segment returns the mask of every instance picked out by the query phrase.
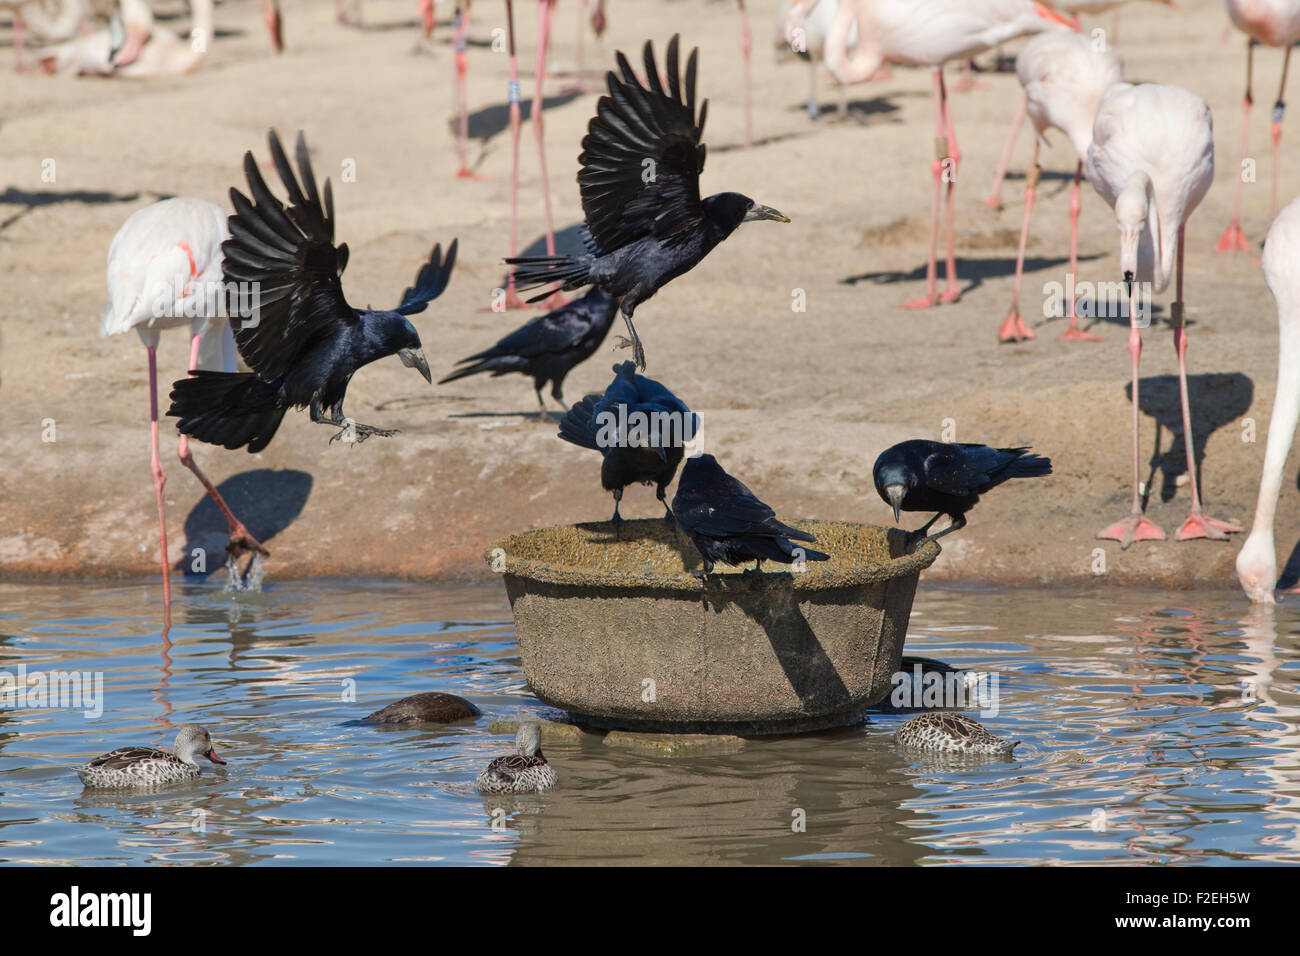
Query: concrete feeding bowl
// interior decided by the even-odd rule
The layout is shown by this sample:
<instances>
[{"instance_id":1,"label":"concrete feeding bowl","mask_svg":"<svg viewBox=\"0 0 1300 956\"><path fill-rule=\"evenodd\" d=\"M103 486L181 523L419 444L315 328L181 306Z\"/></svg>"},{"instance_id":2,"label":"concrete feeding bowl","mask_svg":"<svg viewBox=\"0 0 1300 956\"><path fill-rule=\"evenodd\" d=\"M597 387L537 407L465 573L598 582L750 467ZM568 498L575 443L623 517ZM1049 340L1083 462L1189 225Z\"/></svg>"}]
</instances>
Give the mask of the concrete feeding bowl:
<instances>
[{"instance_id":1,"label":"concrete feeding bowl","mask_svg":"<svg viewBox=\"0 0 1300 956\"><path fill-rule=\"evenodd\" d=\"M941 549L931 541L904 555L904 533L869 525L811 520L792 523L816 536L815 548L832 556L827 562L808 562L802 572L766 563L761 582L720 564L704 591L690 571L701 566L697 549L677 527L659 519L624 521L617 537L610 523L539 528L504 538L488 548L487 559L503 575L515 621L525 676L539 700L571 713L580 722L605 729L750 734L812 730L849 723L888 694L900 659L919 573L935 561Z\"/></svg>"}]
</instances>

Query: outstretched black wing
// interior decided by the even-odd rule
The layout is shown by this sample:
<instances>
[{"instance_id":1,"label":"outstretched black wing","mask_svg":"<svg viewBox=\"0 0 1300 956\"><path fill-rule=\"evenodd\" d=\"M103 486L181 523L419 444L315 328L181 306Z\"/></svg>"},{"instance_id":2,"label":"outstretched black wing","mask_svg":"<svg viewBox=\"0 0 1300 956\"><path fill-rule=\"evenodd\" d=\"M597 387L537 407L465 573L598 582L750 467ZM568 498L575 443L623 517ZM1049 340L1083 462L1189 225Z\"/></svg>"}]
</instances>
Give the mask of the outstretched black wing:
<instances>
[{"instance_id":1,"label":"outstretched black wing","mask_svg":"<svg viewBox=\"0 0 1300 956\"><path fill-rule=\"evenodd\" d=\"M408 316L423 312L427 307L428 303L440 296L447 286L456 259L458 239L453 239L448 249L446 259L441 258L441 245L436 243L432 250L429 261L420 268L413 286L406 289L402 296L401 303L395 311Z\"/></svg>"},{"instance_id":2,"label":"outstretched black wing","mask_svg":"<svg viewBox=\"0 0 1300 956\"><path fill-rule=\"evenodd\" d=\"M700 141L707 111L707 100L701 106L697 122L695 107L695 86L698 50L692 50L687 63L684 94L679 76L677 35L669 42L666 61L668 90L664 91L650 42L643 48L647 87L642 85L623 53L616 54L622 78L612 71L607 74L609 95L601 98L582 144L581 169L578 178L586 223L596 244L607 253L649 234L671 244L703 220L698 180L705 161L705 147Z\"/></svg>"},{"instance_id":3,"label":"outstretched black wing","mask_svg":"<svg viewBox=\"0 0 1300 956\"><path fill-rule=\"evenodd\" d=\"M272 159L291 203L287 209L269 190L250 151L245 154L244 166L252 201L233 187L230 194L235 213L227 220L231 237L223 243L223 277L229 291L231 283L252 283L253 296L242 301L253 310L232 311L230 321L240 355L257 376L267 381L280 377L315 341L335 334L342 325L357 321L357 316L344 297L339 278L347 262L347 245L334 246L332 193L329 181L325 180L323 208L316 186L304 137L299 133L295 153L302 182L301 189L274 130L268 135Z\"/></svg>"}]
</instances>

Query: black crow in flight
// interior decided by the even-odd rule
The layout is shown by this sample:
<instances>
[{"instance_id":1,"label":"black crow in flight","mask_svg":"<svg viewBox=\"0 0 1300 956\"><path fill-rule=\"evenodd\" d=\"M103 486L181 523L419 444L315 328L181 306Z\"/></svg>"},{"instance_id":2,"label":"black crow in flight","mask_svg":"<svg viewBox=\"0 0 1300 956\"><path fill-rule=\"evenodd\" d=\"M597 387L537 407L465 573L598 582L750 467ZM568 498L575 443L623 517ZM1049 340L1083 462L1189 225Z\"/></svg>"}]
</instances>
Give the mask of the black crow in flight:
<instances>
[{"instance_id":1,"label":"black crow in flight","mask_svg":"<svg viewBox=\"0 0 1300 956\"><path fill-rule=\"evenodd\" d=\"M498 342L491 348L461 360L457 364L463 366L438 382L443 384L478 373L489 372L495 377L514 372L532 376L543 417L547 414L541 390L549 380L552 384L551 393L554 399L563 406L562 385L564 379L573 368L590 357L606 338L618 308L618 300L594 285L584 297L569 302L554 311L534 318Z\"/></svg>"},{"instance_id":2,"label":"black crow in flight","mask_svg":"<svg viewBox=\"0 0 1300 956\"><path fill-rule=\"evenodd\" d=\"M787 564L802 560L828 561L828 555L814 550L797 547L791 541L816 542L812 535L785 525L776 519L774 510L761 501L741 482L727 473L711 454L688 459L683 469L672 505L672 512L679 526L693 540L703 559L702 571L693 572L703 582L717 562L735 566L754 559L757 574L764 559Z\"/></svg>"},{"instance_id":3,"label":"black crow in flight","mask_svg":"<svg viewBox=\"0 0 1300 956\"><path fill-rule=\"evenodd\" d=\"M229 191L235 212L228 220L230 236L223 244L223 280L228 296L238 287L238 304L230 304L230 320L239 353L252 373L230 373L196 370L173 385L169 415L178 418L179 431L197 439L233 449L245 446L251 454L267 447L289 407L309 407L312 421L341 427L331 440L346 436L359 443L371 435L390 436L396 432L361 424L343 416L342 405L350 378L360 367L393 354L432 381L420 338L407 316L420 313L445 290L456 257L457 241L453 240L444 259L437 244L394 311L355 310L344 298L340 277L348 261L347 244L334 245L334 216L330 180L325 181L322 207L303 134L297 138L296 153L301 188L274 130L268 136L272 158L291 203L287 209L269 192L251 152L245 153L244 166L252 201L234 188Z\"/></svg>"},{"instance_id":4,"label":"black crow in flight","mask_svg":"<svg viewBox=\"0 0 1300 956\"><path fill-rule=\"evenodd\" d=\"M947 443L928 440L908 440L886 449L876 461L873 470L875 487L881 499L892 507L896 523L901 511L938 512L922 528L910 533L911 537L924 537L935 521L945 514L952 520L949 527L930 537L935 539L966 526L965 513L976 505L980 495L1010 479L1044 476L1052 473L1051 461L1044 457L1028 454L1028 447L998 449L979 444Z\"/></svg>"},{"instance_id":5,"label":"black crow in flight","mask_svg":"<svg viewBox=\"0 0 1300 956\"><path fill-rule=\"evenodd\" d=\"M514 279L521 290L560 281L567 291L595 283L618 298L631 339L621 339L622 347L631 346L637 367L645 369L644 351L631 320L637 305L670 281L691 269L743 222L766 219L789 223L789 218L738 193L726 192L700 199L699 180L707 152L701 140L708 102L701 104L697 121L695 87L698 50L693 50L687 62L684 91L679 75L677 35L668 44L666 65L668 88L665 92L649 41L643 50L647 86L643 86L623 53L616 54L622 78L611 71L607 75L609 95L601 98L582 144L578 180L586 223L588 254L573 256L517 257L505 261L518 267ZM547 297L545 291L530 301Z\"/></svg>"},{"instance_id":6,"label":"black crow in flight","mask_svg":"<svg viewBox=\"0 0 1300 956\"><path fill-rule=\"evenodd\" d=\"M602 487L613 494L615 507L611 522L620 523L619 507L624 488L635 483L656 484L658 498L666 507L665 488L672 480L683 457L685 445L693 439L698 429L698 417L668 389L658 382L636 373L634 363L628 361L614 367L615 378L603 394L591 394L576 403L560 423L559 437L576 445L600 451L604 457L601 470ZM672 521L672 510L667 510L666 519Z\"/></svg>"}]
</instances>

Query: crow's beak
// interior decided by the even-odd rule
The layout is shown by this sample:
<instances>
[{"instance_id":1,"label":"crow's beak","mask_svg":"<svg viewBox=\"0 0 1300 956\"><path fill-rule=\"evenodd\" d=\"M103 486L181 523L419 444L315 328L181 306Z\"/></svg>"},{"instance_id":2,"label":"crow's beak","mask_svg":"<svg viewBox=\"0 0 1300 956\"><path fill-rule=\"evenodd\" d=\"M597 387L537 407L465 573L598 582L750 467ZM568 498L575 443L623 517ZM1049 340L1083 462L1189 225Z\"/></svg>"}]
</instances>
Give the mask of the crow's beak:
<instances>
[{"instance_id":1,"label":"crow's beak","mask_svg":"<svg viewBox=\"0 0 1300 956\"><path fill-rule=\"evenodd\" d=\"M203 756L204 756L215 764L225 765L226 761L218 756L214 748L210 748Z\"/></svg>"},{"instance_id":2,"label":"crow's beak","mask_svg":"<svg viewBox=\"0 0 1300 956\"><path fill-rule=\"evenodd\" d=\"M790 222L790 219L778 211L770 207L755 203L750 209L745 216L744 221L771 220L786 223Z\"/></svg>"},{"instance_id":3,"label":"crow's beak","mask_svg":"<svg viewBox=\"0 0 1300 956\"><path fill-rule=\"evenodd\" d=\"M408 367L416 368L428 382L432 383L431 374L426 358L421 348L399 350L398 355L403 364Z\"/></svg>"},{"instance_id":4,"label":"crow's beak","mask_svg":"<svg viewBox=\"0 0 1300 956\"><path fill-rule=\"evenodd\" d=\"M900 513L902 501L905 491L904 485L894 484L886 487L886 493L893 510L894 517L896 524L900 519Z\"/></svg>"}]
</instances>

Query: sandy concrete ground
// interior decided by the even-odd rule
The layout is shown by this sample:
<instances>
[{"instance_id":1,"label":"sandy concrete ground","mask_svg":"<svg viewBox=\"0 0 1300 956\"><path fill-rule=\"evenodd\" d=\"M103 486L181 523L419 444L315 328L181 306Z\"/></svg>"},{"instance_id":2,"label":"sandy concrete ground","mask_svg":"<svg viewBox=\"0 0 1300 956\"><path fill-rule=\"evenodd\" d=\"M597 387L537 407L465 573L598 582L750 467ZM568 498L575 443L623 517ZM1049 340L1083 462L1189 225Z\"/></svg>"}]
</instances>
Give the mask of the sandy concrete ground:
<instances>
[{"instance_id":1,"label":"sandy concrete ground","mask_svg":"<svg viewBox=\"0 0 1300 956\"><path fill-rule=\"evenodd\" d=\"M891 81L853 88L850 120L810 122L800 108L807 91L806 66L775 63L768 41L775 2L753 3L756 147L744 150L738 18L733 4L700 0L613 0L605 41L586 40L587 63L602 68L651 36L660 48L675 29L701 48L700 92L710 99L704 191L739 190L787 213L792 224L750 224L637 312L652 374L703 414L710 450L783 515L889 522L871 486L871 465L882 447L907 437L939 437L949 419L958 440L1030 445L1055 460L1055 477L998 490L947 547L930 578L976 582L1061 582L1093 577L1104 560L1105 582L1232 585L1236 543L1141 543L1124 552L1093 534L1127 512L1130 474L1127 328L1101 322L1101 344L1058 342L1064 321L1043 318L1044 284L1064 281L1072 155L1063 136L1053 137L1030 244L1024 309L1039 338L1021 346L998 345L995 332L1009 302L1030 133L1021 133L1001 213L982 205L1020 93L1013 75L982 76L978 90L953 95L961 151L957 218L961 302L919 313L897 307L919 293L927 239L933 113L925 71L896 70ZM339 239L353 250L344 286L354 304L393 305L432 243L460 237L460 261L448 292L416 321L437 377L523 320L488 310L507 246L509 138L504 128L507 58L489 47L505 5L475 5L469 77L476 167L487 181L457 180L449 123L454 85L444 4L432 55L415 55L414 0L370 0L365 31L340 28L324 0L285 0L287 53L272 58L256 2L230 0L218 8L218 36L201 70L185 78L148 82L13 76L5 49L0 139L0 406L5 436L0 471L0 574L145 575L156 573L156 523L149 469L145 351L135 337L98 337L107 245L127 215L164 195L195 196L224 203L247 148L266 166L265 130L307 131L317 173L334 178ZM434 388L392 358L360 371L348 392L350 415L402 433L355 447L326 443L328 431L291 412L269 450L255 456L197 445L197 457L271 551L270 575L362 574L484 578L483 548L497 537L529 526L607 518L595 456L556 440L554 424L539 422L529 380L476 378ZM1124 11L1119 42L1131 78L1183 84L1207 98L1217 118L1218 180L1186 231L1191 384L1208 512L1249 525L1276 377L1276 313L1253 256L1216 256L1212 248L1230 213L1245 50L1217 0L1185 0L1186 16L1141 2ZM1171 334L1161 312L1145 337L1142 454L1152 464L1150 517L1172 535L1188 511ZM561 95L571 80L556 75L545 120L557 229L580 221L575 159L595 95ZM165 443L172 560L224 544L223 524L177 460L170 436ZM1246 188L1244 229L1256 244L1268 228L1268 113L1282 64L1277 50L1256 55L1257 102L1251 136L1260 182ZM1109 209L1084 187L1080 280L1117 279L1117 233ZM538 166L527 124L522 149L521 234L529 244L543 231ZM568 399L605 387L618 354L609 345L568 379ZM577 4L560 3L552 58L557 75L575 64ZM1300 534L1295 488L1288 481L1279 514L1280 563ZM516 4L522 69L531 77L536 7ZM185 335L165 335L159 363L168 382L185 369ZM1293 131L1283 143L1282 202L1300 191ZM629 490L627 516L658 514L651 490ZM183 5L159 3L177 29L187 29ZM806 292L806 313L790 307L797 289ZM45 159L55 160L56 181L42 181ZM355 182L338 181L347 161L355 161ZM41 440L51 418L57 441Z\"/></svg>"}]
</instances>

